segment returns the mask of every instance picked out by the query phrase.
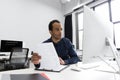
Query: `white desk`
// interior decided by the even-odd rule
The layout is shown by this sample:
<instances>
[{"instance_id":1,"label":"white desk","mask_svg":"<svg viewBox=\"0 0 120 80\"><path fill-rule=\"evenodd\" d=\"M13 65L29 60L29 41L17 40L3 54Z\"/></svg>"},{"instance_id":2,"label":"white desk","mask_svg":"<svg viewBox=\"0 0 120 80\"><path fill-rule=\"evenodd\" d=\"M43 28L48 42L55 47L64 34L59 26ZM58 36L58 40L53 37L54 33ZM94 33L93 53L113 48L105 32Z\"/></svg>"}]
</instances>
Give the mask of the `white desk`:
<instances>
[{"instance_id":1,"label":"white desk","mask_svg":"<svg viewBox=\"0 0 120 80\"><path fill-rule=\"evenodd\" d=\"M94 69L81 70L80 72L75 71L71 70L71 67L75 65L72 65L70 66L64 70L60 72L56 73L58 72L53 72L41 71L37 71L33 69L35 68L24 69L18 70L6 71L0 72L0 80L1 80L2 73L3 74L27 74L30 73L28 74L33 73L42 73L42 72L46 74L50 79L51 80L120 80L120 75L118 74L109 73L100 71L97 71Z\"/></svg>"}]
</instances>

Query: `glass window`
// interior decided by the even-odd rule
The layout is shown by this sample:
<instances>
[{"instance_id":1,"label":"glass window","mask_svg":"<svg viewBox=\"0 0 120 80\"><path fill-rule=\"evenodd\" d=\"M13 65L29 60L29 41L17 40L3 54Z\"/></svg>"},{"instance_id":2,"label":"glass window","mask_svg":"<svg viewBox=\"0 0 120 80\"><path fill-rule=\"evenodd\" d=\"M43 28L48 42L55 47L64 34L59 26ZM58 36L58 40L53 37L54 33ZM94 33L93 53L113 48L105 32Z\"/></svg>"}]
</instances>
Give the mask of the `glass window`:
<instances>
[{"instance_id":1,"label":"glass window","mask_svg":"<svg viewBox=\"0 0 120 80\"><path fill-rule=\"evenodd\" d=\"M83 13L79 13L81 14L78 14L78 28L79 30L83 29Z\"/></svg>"},{"instance_id":2,"label":"glass window","mask_svg":"<svg viewBox=\"0 0 120 80\"><path fill-rule=\"evenodd\" d=\"M120 9L119 11L120 5L120 0L112 0L111 3L112 16L112 20L113 22L120 21Z\"/></svg>"},{"instance_id":3,"label":"glass window","mask_svg":"<svg viewBox=\"0 0 120 80\"><path fill-rule=\"evenodd\" d=\"M83 31L79 31L79 50L82 50L82 46L83 36Z\"/></svg>"},{"instance_id":4,"label":"glass window","mask_svg":"<svg viewBox=\"0 0 120 80\"><path fill-rule=\"evenodd\" d=\"M116 47L119 48L120 48L120 23L116 23L118 24L114 24L115 34L115 39Z\"/></svg>"},{"instance_id":5,"label":"glass window","mask_svg":"<svg viewBox=\"0 0 120 80\"><path fill-rule=\"evenodd\" d=\"M79 13L81 14L78 14L78 41L79 45L78 43L79 49L80 50L82 50L82 45L83 33L83 13Z\"/></svg>"},{"instance_id":6,"label":"glass window","mask_svg":"<svg viewBox=\"0 0 120 80\"><path fill-rule=\"evenodd\" d=\"M105 3L100 5L96 7L95 8L95 12L101 17L103 17L103 19L110 20L109 15L109 10L108 3Z\"/></svg>"},{"instance_id":7,"label":"glass window","mask_svg":"<svg viewBox=\"0 0 120 80\"><path fill-rule=\"evenodd\" d=\"M103 17L103 19L110 20L111 17L112 21L113 22L117 22L114 24L115 34L115 39L116 47L119 48L120 48L120 9L119 11L120 5L120 0L111 0L111 4L110 8L108 2L104 3L94 7L95 8L95 12L101 17ZM79 13L78 16L78 28L77 32L78 30L77 43L79 43L75 45L80 46L78 47L81 51L82 50L82 46L83 32L83 13ZM110 13L110 9L111 11L111 16Z\"/></svg>"}]
</instances>

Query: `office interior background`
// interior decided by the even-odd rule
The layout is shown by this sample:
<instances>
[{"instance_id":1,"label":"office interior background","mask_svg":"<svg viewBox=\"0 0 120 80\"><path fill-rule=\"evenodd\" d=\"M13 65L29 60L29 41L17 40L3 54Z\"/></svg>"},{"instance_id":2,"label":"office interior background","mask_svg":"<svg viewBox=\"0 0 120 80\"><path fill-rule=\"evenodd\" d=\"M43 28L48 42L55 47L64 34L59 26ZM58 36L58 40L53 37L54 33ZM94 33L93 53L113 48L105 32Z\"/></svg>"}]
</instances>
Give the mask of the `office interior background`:
<instances>
[{"instance_id":1,"label":"office interior background","mask_svg":"<svg viewBox=\"0 0 120 80\"><path fill-rule=\"evenodd\" d=\"M83 29L83 5L86 5L90 7L102 17L111 21L114 25L114 33L115 31L114 37L114 41L118 50L120 47L120 24L120 13L119 9L120 5L119 6L120 2L119 0L0 0L0 40L14 40L23 41L24 44L23 47L27 47L28 48L32 51L36 45L42 42L48 38L50 37L49 31L48 30L48 26L49 22L53 19L59 19L62 24L63 31L63 35L61 36L66 36L65 33L65 20L68 15L72 15L72 27L70 32L72 32L70 36L72 36L72 42L77 50L82 50L82 47Z\"/></svg>"}]
</instances>

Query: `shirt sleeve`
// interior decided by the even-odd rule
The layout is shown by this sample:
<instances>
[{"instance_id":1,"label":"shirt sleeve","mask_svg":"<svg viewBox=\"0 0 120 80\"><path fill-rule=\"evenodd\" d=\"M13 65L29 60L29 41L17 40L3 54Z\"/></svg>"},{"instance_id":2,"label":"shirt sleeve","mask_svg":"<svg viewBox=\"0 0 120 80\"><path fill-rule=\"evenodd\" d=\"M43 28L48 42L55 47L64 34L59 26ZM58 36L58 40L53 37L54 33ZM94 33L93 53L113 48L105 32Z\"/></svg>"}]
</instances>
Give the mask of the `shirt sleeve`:
<instances>
[{"instance_id":1,"label":"shirt sleeve","mask_svg":"<svg viewBox=\"0 0 120 80\"><path fill-rule=\"evenodd\" d=\"M35 68L39 68L40 67L40 63L38 64L34 64Z\"/></svg>"},{"instance_id":2,"label":"shirt sleeve","mask_svg":"<svg viewBox=\"0 0 120 80\"><path fill-rule=\"evenodd\" d=\"M79 62L77 61L81 61L80 60L77 55L76 51L74 50L73 45L69 39L65 38L64 42L67 49L68 49L68 53L70 58L69 58L66 60L64 60L66 64L73 64Z\"/></svg>"}]
</instances>

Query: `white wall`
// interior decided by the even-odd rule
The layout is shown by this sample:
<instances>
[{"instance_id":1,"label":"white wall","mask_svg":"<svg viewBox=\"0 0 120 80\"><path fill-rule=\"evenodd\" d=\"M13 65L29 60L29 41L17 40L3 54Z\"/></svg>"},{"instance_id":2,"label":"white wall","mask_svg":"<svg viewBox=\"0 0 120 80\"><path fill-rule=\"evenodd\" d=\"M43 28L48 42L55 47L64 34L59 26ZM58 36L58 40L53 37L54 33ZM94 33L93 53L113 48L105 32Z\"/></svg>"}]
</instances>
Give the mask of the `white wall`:
<instances>
[{"instance_id":1,"label":"white wall","mask_svg":"<svg viewBox=\"0 0 120 80\"><path fill-rule=\"evenodd\" d=\"M53 19L57 19L61 21L63 25L64 18L62 12L61 4L60 4L58 0L0 0L0 40L2 39L6 39L17 40L24 41L25 45L25 47L27 47L31 49L33 49L36 44L40 43L50 37L48 30L48 25L49 21Z\"/></svg>"}]
</instances>

